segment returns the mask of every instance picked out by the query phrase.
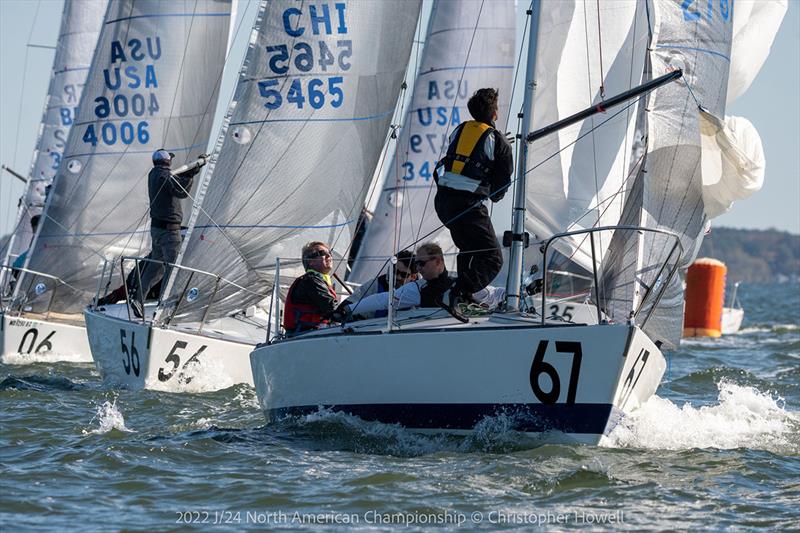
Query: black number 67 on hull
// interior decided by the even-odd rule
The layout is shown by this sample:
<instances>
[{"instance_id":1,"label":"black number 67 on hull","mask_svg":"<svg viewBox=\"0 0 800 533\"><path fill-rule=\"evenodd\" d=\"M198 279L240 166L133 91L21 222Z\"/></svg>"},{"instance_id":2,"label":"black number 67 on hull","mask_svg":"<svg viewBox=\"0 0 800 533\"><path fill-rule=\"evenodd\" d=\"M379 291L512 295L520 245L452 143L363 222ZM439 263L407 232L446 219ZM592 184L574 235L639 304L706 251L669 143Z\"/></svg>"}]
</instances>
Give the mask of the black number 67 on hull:
<instances>
[{"instance_id":1,"label":"black number 67 on hull","mask_svg":"<svg viewBox=\"0 0 800 533\"><path fill-rule=\"evenodd\" d=\"M556 403L560 395L561 380L556 369L552 364L543 361L549 344L549 340L541 340L536 351L530 370L529 379L532 390L539 401L544 404L552 404ZM576 395L582 357L581 343L572 341L555 341L556 352L573 355L566 401L567 404L574 404ZM546 374L550 379L552 386L548 392L543 391L539 383L540 374Z\"/></svg>"}]
</instances>

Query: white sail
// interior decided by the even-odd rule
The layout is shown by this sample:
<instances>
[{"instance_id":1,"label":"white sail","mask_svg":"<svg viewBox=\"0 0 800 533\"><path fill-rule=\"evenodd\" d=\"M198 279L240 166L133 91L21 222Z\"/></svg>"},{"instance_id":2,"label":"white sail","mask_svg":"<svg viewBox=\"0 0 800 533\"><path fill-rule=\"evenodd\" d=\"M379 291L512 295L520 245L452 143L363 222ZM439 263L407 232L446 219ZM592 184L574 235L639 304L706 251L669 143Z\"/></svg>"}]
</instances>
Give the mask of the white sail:
<instances>
[{"instance_id":1,"label":"white sail","mask_svg":"<svg viewBox=\"0 0 800 533\"><path fill-rule=\"evenodd\" d=\"M67 0L64 5L49 86L28 180L24 190L14 231L5 251L4 265L8 263L29 247L34 236L31 227L31 218L42 213L46 190L60 166L68 134L75 120L77 109L107 6L107 0L99 0L91 2Z\"/></svg>"},{"instance_id":2,"label":"white sail","mask_svg":"<svg viewBox=\"0 0 800 533\"><path fill-rule=\"evenodd\" d=\"M176 154L175 167L206 151L226 52L231 0L182 0L166 3L156 0L113 0L109 5L75 121L67 141L62 164L55 179L27 267L62 279L67 285L57 285L50 280L27 273L17 285L17 299L28 309L72 313L80 311L96 289L104 262L123 253L137 255L148 248L149 203L146 182L153 151L162 147Z\"/></svg>"},{"instance_id":3,"label":"white sail","mask_svg":"<svg viewBox=\"0 0 800 533\"><path fill-rule=\"evenodd\" d=\"M620 321L626 319L648 291L660 289L668 281L667 275L670 267L686 268L693 261L702 240L707 219L703 198L701 118L704 113L722 120L725 111L732 33L732 9L728 3L711 4L660 0L653 2L650 19L653 35L649 56L654 78L679 67L683 72L682 80L662 86L648 95L646 108L647 146L643 166L626 206L622 223L669 231L679 236L682 254L672 248L673 240L665 235L650 233L640 236L631 233L614 241L604 266L603 282L600 287L606 312L612 319ZM674 275L660 302L649 301L638 316L644 330L651 338L668 346L676 346L682 336L683 294L680 276ZM613 283L614 279L637 280L624 286ZM669 266L664 271L660 267L666 260Z\"/></svg>"},{"instance_id":4,"label":"white sail","mask_svg":"<svg viewBox=\"0 0 800 533\"><path fill-rule=\"evenodd\" d=\"M750 196L760 190L763 184L766 164L761 138L752 123L743 117L726 116L724 121L708 113L703 113L701 117L703 198L705 213L710 218L714 218L730 210L734 202Z\"/></svg>"},{"instance_id":5,"label":"white sail","mask_svg":"<svg viewBox=\"0 0 800 533\"><path fill-rule=\"evenodd\" d=\"M296 272L286 267L298 266L301 246L309 240L325 240L338 257L345 255L394 112L409 55L420 6L418 1L399 4L366 0L306 5L289 0L262 2L230 111L212 175L206 177L182 255L181 264L224 277L196 275L186 271L174 271L164 298L171 305L180 300L175 316L179 320L220 317L262 299L272 283L275 258L284 258L282 274L290 280Z\"/></svg>"},{"instance_id":6,"label":"white sail","mask_svg":"<svg viewBox=\"0 0 800 533\"><path fill-rule=\"evenodd\" d=\"M729 104L744 93L750 86L768 57L771 47L788 8L788 0L736 0L735 5L733 23L733 40L732 44L730 74L727 87L727 103Z\"/></svg>"},{"instance_id":7,"label":"white sail","mask_svg":"<svg viewBox=\"0 0 800 533\"><path fill-rule=\"evenodd\" d=\"M446 251L453 246L448 230L442 226L432 206L437 187L432 178L434 166L447 149L448 137L460 122L471 119L467 107L467 101L477 89L484 87L498 88L500 95L497 129L505 132L511 94L515 51L514 3L510 0L495 1L490 4L480 0L440 0L433 3L423 56L415 84L410 106L403 119L394 159L389 169L372 220L369 224L350 277L355 282L365 282L379 273L391 255L412 245L419 239L439 242Z\"/></svg>"},{"instance_id":8,"label":"white sail","mask_svg":"<svg viewBox=\"0 0 800 533\"><path fill-rule=\"evenodd\" d=\"M532 114L532 131L548 125L640 84L649 40L646 3L642 1L618 0L598 2L580 2L569 0L542 0L537 43L534 96L531 108L524 111ZM527 159L526 230L543 240L557 233L617 223L620 217L630 176L633 140L637 113L635 102L592 117L535 142L529 147ZM588 271L592 270L590 246L587 239L576 240L561 239L554 244L558 250ZM607 238L596 242L599 257L608 244Z\"/></svg>"}]
</instances>

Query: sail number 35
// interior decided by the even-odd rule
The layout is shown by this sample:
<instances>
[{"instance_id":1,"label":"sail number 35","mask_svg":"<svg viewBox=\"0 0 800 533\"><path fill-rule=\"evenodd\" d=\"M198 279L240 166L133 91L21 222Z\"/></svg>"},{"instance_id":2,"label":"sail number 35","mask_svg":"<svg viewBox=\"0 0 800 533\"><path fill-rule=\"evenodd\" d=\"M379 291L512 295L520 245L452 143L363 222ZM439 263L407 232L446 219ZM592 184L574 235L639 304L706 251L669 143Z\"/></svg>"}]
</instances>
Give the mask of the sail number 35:
<instances>
[{"instance_id":1,"label":"sail number 35","mask_svg":"<svg viewBox=\"0 0 800 533\"><path fill-rule=\"evenodd\" d=\"M540 340L530 370L529 378L532 390L539 401L544 404L553 404L557 402L561 392L561 378L556 368L551 364L545 361L545 356L549 344L549 340ZM565 341L555 341L556 352L563 354L572 354L571 370L569 371L566 404L574 404L576 395L582 357L581 342ZM547 391L542 388L540 381L541 375L546 375L549 379L551 386Z\"/></svg>"}]
</instances>

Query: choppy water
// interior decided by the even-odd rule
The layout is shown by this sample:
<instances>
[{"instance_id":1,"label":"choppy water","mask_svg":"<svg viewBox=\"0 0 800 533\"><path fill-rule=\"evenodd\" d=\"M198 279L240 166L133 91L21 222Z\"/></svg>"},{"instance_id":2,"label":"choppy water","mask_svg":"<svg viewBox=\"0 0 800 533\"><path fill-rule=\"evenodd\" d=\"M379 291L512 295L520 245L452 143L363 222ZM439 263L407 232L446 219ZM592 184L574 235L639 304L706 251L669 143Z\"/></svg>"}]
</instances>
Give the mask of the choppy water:
<instances>
[{"instance_id":1,"label":"choppy water","mask_svg":"<svg viewBox=\"0 0 800 533\"><path fill-rule=\"evenodd\" d=\"M157 530L184 529L188 520L216 529L318 527L347 528L347 522L382 531L392 526L427 531L433 526L452 528L545 526L553 530L606 527L636 529L800 528L800 285L742 286L739 295L747 311L742 333L717 340L690 341L670 355L670 365L657 396L615 430L604 447L539 445L512 431L502 418L486 420L472 437L421 436L392 426L369 424L341 414L321 413L296 421L266 428L252 388L238 385L218 392L178 394L108 390L90 365L36 363L23 366L0 365L0 527L6 529Z\"/></svg>"}]
</instances>

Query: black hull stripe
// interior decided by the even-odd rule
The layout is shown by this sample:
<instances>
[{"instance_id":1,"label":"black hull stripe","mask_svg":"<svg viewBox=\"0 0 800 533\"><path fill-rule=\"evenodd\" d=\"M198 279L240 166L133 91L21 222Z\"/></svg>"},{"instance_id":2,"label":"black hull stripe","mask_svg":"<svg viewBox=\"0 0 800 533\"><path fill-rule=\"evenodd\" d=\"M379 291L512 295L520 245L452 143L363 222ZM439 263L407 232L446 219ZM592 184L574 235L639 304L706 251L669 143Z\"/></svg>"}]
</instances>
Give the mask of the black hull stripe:
<instances>
[{"instance_id":1,"label":"black hull stripe","mask_svg":"<svg viewBox=\"0 0 800 533\"><path fill-rule=\"evenodd\" d=\"M297 406L266 410L267 420L274 421L289 417L303 416L315 413L322 409L354 415L366 421L374 421L387 424L397 424L410 429L472 430L483 418L505 415L514 418L513 429L518 431L536 433L548 431L582 434L607 434L618 423L622 413L611 404L576 403L572 404L370 404Z\"/></svg>"}]
</instances>

